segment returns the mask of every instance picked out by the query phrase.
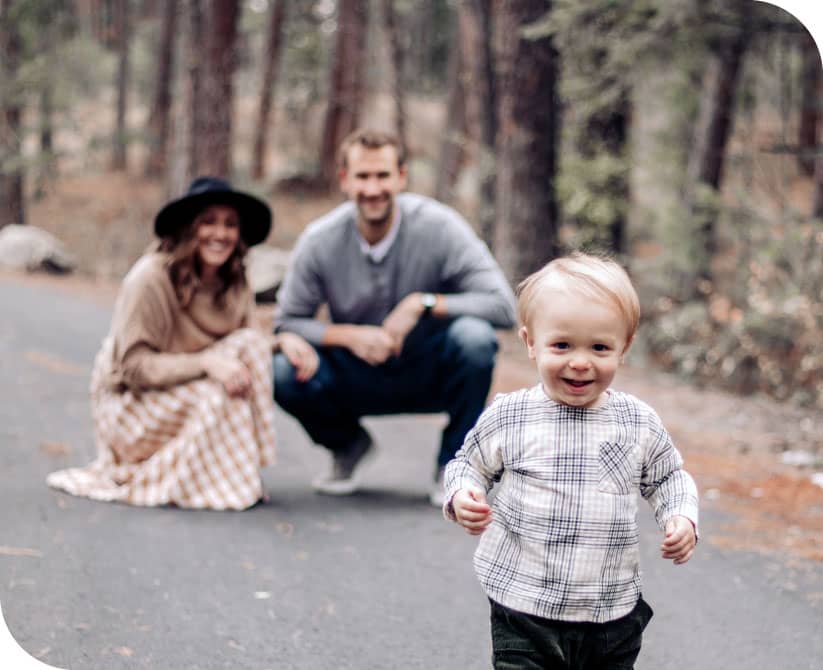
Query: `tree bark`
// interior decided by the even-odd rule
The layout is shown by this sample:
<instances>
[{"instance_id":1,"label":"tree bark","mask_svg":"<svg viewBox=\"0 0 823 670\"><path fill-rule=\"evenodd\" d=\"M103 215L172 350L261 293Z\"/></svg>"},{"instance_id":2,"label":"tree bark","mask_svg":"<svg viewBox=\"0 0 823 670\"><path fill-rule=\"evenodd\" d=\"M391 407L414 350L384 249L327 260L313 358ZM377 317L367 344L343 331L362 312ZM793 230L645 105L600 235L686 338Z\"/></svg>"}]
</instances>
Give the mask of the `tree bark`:
<instances>
[{"instance_id":1,"label":"tree bark","mask_svg":"<svg viewBox=\"0 0 823 670\"><path fill-rule=\"evenodd\" d=\"M716 215L715 208L705 203L700 191L701 187L707 187L716 192L720 191L727 145L731 134L735 105L735 96L744 54L749 41L750 30L747 0L737 0L731 5L738 20L736 29L718 45L705 74L701 96L699 113L687 169L686 208L691 220L696 221L699 244L697 267L697 278L710 281L712 277L711 262L717 251L715 225Z\"/></svg>"},{"instance_id":2,"label":"tree bark","mask_svg":"<svg viewBox=\"0 0 823 670\"><path fill-rule=\"evenodd\" d=\"M338 12L338 22L336 46L332 62L329 89L327 95L328 100L320 153L321 177L326 187L331 189L336 182L336 151L343 138L357 127L364 94L364 80L365 50L368 19L368 6L366 0L340 0Z\"/></svg>"},{"instance_id":3,"label":"tree bark","mask_svg":"<svg viewBox=\"0 0 823 670\"><path fill-rule=\"evenodd\" d=\"M405 53L397 27L394 0L382 0L382 9L384 24L384 28L390 50L393 74L392 81L392 95L394 103L395 113L396 132L402 146L408 149L406 137L406 122L404 72Z\"/></svg>"},{"instance_id":4,"label":"tree bark","mask_svg":"<svg viewBox=\"0 0 823 670\"><path fill-rule=\"evenodd\" d=\"M265 164L273 95L283 42L283 28L285 23L287 0L276 0L271 11L263 74L259 98L258 115L254 145L252 174L255 179L263 179L265 171Z\"/></svg>"},{"instance_id":5,"label":"tree bark","mask_svg":"<svg viewBox=\"0 0 823 670\"><path fill-rule=\"evenodd\" d=\"M463 69L461 50L458 46L459 42L458 24L455 23L453 44L455 45L451 50L449 62L447 111L446 123L442 138L435 188L435 198L447 203L453 203L455 197L454 190L465 155L466 132L465 96L462 73Z\"/></svg>"},{"instance_id":6,"label":"tree bark","mask_svg":"<svg viewBox=\"0 0 823 670\"><path fill-rule=\"evenodd\" d=\"M127 124L126 119L128 92L130 81L130 52L131 30L129 14L129 0L115 0L116 26L117 35L118 65L116 87L117 92L116 109L116 117L111 166L113 170L123 171L127 170Z\"/></svg>"},{"instance_id":7,"label":"tree bark","mask_svg":"<svg viewBox=\"0 0 823 670\"><path fill-rule=\"evenodd\" d=\"M22 154L21 129L22 107L20 98L21 92L17 78L21 55L21 38L17 23L11 15L13 0L0 0L0 81L0 228L9 223L25 224L24 173L21 164Z\"/></svg>"},{"instance_id":8,"label":"tree bark","mask_svg":"<svg viewBox=\"0 0 823 670\"><path fill-rule=\"evenodd\" d=\"M468 138L467 159L476 166L479 181L477 219L479 233L489 247L493 248L494 226L495 155L496 115L495 86L491 48L492 33L490 0L461 0L458 6L459 45L463 69L462 76L464 93L466 133Z\"/></svg>"},{"instance_id":9,"label":"tree bark","mask_svg":"<svg viewBox=\"0 0 823 670\"><path fill-rule=\"evenodd\" d=\"M512 283L518 282L557 254L558 211L554 186L557 164L557 143L559 135L560 119L557 91L559 59L550 36L532 40L523 37L521 28L544 15L549 5L544 0L493 0L494 51L497 88L498 127L496 141L498 164L496 195L495 236L495 253L505 274Z\"/></svg>"},{"instance_id":10,"label":"tree bark","mask_svg":"<svg viewBox=\"0 0 823 670\"><path fill-rule=\"evenodd\" d=\"M821 112L821 98L823 94L823 68L821 68L821 57L814 39L807 31L804 36L802 48L802 71L801 92L802 98L799 131L798 129L799 162L802 172L808 176L815 175L815 154L817 150L817 129Z\"/></svg>"},{"instance_id":11,"label":"tree bark","mask_svg":"<svg viewBox=\"0 0 823 670\"><path fill-rule=\"evenodd\" d=\"M235 66L235 45L240 7L239 0L212 0L207 4L208 8L204 29L205 55L200 92L198 96L200 110L194 115L194 174L228 177L231 171L233 90L233 78ZM196 43L192 46L197 49Z\"/></svg>"},{"instance_id":12,"label":"tree bark","mask_svg":"<svg viewBox=\"0 0 823 670\"><path fill-rule=\"evenodd\" d=\"M174 69L174 58L178 19L177 0L164 0L162 16L162 26L154 92L154 99L148 124L149 144L149 153L144 174L149 177L161 177L165 175L167 167L168 146L171 110L171 92Z\"/></svg>"}]
</instances>

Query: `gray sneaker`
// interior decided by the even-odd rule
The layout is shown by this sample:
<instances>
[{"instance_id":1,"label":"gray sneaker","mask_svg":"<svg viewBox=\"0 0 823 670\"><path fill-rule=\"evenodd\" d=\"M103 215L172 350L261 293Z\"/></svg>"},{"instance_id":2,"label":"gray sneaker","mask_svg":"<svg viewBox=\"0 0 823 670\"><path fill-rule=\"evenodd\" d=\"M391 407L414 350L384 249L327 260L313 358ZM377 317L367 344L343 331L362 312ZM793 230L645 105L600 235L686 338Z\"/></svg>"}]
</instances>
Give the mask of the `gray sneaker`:
<instances>
[{"instance_id":1,"label":"gray sneaker","mask_svg":"<svg viewBox=\"0 0 823 670\"><path fill-rule=\"evenodd\" d=\"M437 471L433 482L429 491L429 502L435 507L442 508L445 502L444 475L445 467L439 467Z\"/></svg>"},{"instance_id":2,"label":"gray sneaker","mask_svg":"<svg viewBox=\"0 0 823 670\"><path fill-rule=\"evenodd\" d=\"M312 483L314 490L322 494L341 496L350 495L356 491L359 483L355 474L357 468L374 456L376 449L370 435L364 430L345 450L333 453L332 468L328 475L315 479Z\"/></svg>"}]
</instances>

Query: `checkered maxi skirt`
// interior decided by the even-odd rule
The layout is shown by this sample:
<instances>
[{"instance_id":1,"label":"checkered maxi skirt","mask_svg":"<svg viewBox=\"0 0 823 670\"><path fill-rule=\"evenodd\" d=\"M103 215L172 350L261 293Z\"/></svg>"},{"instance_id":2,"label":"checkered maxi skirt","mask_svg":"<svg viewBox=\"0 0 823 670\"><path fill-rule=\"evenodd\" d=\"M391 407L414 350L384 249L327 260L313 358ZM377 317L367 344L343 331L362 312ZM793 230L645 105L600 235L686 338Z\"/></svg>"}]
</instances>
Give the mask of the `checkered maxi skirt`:
<instances>
[{"instance_id":1,"label":"checkered maxi skirt","mask_svg":"<svg viewBox=\"0 0 823 670\"><path fill-rule=\"evenodd\" d=\"M219 382L207 378L195 380L162 390L116 392L106 387L104 372L111 355L111 342L106 340L96 358L91 381L91 402L97 452L97 459L86 467L57 471L47 476L48 485L74 495L105 501L117 501L140 506L174 505L179 507L242 510L255 504L263 495L260 469L275 462L275 436L272 388L272 357L270 345L262 333L241 328L210 346L213 351L239 358L247 367L252 382L249 398L230 398Z\"/></svg>"}]
</instances>

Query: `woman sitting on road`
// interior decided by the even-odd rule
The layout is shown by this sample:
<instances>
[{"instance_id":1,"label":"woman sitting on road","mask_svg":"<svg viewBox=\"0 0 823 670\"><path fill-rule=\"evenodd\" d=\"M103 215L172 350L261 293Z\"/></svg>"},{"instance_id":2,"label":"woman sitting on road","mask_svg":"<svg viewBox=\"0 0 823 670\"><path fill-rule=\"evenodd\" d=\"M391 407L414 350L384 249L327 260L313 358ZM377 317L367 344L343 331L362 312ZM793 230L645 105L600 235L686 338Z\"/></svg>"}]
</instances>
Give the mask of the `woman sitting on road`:
<instances>
[{"instance_id":1,"label":"woman sitting on road","mask_svg":"<svg viewBox=\"0 0 823 670\"><path fill-rule=\"evenodd\" d=\"M263 498L260 468L274 462L275 437L272 392L272 350L281 350L295 366L301 379L307 380L314 374L318 361L316 351L300 337L289 333L273 336L254 329L254 298L245 278L244 257L248 248L266 239L272 225L269 206L213 177L196 178L185 196L167 204L155 218L154 229L160 240L156 248L139 259L125 278L115 306L111 330L95 360L91 383L91 401L98 456L90 466L51 473L46 481L51 486L79 496L146 506L169 504L187 508L244 509Z\"/></svg>"}]
</instances>

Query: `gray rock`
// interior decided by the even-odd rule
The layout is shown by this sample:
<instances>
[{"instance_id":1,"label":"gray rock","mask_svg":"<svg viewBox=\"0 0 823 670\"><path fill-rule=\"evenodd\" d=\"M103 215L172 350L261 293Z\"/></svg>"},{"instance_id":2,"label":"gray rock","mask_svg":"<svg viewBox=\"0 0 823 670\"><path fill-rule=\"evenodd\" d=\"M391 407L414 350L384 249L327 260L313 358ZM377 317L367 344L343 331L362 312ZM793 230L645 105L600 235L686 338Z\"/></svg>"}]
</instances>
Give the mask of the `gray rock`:
<instances>
[{"instance_id":1,"label":"gray rock","mask_svg":"<svg viewBox=\"0 0 823 670\"><path fill-rule=\"evenodd\" d=\"M258 245L250 249L246 257L247 276L250 286L255 294L258 302L274 302L276 298L276 293L279 288L288 267L290 252L279 248L263 245Z\"/></svg>"},{"instance_id":2,"label":"gray rock","mask_svg":"<svg viewBox=\"0 0 823 670\"><path fill-rule=\"evenodd\" d=\"M75 258L68 251L63 243L47 231L30 225L9 224L0 229L0 269L34 271L41 270L58 273L67 273L73 271L77 265Z\"/></svg>"}]
</instances>

